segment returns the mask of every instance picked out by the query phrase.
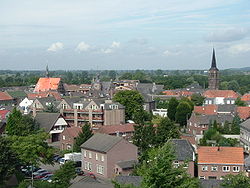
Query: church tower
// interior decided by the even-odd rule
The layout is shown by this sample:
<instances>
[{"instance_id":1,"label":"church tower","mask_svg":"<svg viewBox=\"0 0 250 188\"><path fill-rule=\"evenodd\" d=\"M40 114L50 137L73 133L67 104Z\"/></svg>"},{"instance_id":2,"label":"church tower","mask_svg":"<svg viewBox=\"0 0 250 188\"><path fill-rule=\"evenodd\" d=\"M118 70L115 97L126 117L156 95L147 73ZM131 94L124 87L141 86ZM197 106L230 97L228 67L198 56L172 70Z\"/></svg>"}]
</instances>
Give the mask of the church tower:
<instances>
[{"instance_id":1,"label":"church tower","mask_svg":"<svg viewBox=\"0 0 250 188\"><path fill-rule=\"evenodd\" d=\"M49 78L49 70L48 65L46 66L45 77Z\"/></svg>"},{"instance_id":2,"label":"church tower","mask_svg":"<svg viewBox=\"0 0 250 188\"><path fill-rule=\"evenodd\" d=\"M209 83L208 88L211 90L218 90L219 88L219 70L216 65L216 62L215 51L213 47L212 61L211 68L209 70L208 85Z\"/></svg>"}]
</instances>

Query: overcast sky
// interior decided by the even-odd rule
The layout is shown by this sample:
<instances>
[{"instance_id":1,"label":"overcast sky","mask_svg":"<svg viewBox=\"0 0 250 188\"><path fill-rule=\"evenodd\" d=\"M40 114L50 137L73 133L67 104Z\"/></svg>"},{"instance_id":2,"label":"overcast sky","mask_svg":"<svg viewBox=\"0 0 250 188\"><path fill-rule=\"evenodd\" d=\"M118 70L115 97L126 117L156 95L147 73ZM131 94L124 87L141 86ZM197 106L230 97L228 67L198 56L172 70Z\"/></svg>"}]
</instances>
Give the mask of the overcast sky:
<instances>
[{"instance_id":1,"label":"overcast sky","mask_svg":"<svg viewBox=\"0 0 250 188\"><path fill-rule=\"evenodd\" d=\"M250 66L250 0L21 0L0 0L0 69L27 70L35 70L44 69L47 63L52 70L59 69L63 70L114 69L206 69L210 68L212 48L215 47L217 60L217 65L219 69Z\"/></svg>"}]
</instances>

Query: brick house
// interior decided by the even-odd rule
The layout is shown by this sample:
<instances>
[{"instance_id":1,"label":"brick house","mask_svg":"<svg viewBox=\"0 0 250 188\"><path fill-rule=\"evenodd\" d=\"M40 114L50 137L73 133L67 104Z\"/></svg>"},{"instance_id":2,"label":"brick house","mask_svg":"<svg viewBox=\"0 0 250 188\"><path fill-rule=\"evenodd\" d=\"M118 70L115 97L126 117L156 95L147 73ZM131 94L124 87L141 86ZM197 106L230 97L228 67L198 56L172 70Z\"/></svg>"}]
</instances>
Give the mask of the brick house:
<instances>
[{"instance_id":1,"label":"brick house","mask_svg":"<svg viewBox=\"0 0 250 188\"><path fill-rule=\"evenodd\" d=\"M40 112L42 113L37 113L35 117L34 118L37 122L38 123L40 128L47 132L51 135L51 138L47 141L50 142L55 142L60 141L60 135L67 126L68 128L68 125L64 118L59 114L61 113L50 113Z\"/></svg>"},{"instance_id":2,"label":"brick house","mask_svg":"<svg viewBox=\"0 0 250 188\"><path fill-rule=\"evenodd\" d=\"M137 160L137 156L138 150L136 146L130 143L124 139L120 137L112 136L104 134L96 133L91 138L81 145L81 150L83 158L82 162L82 169L86 172L90 172L98 176L105 178L111 178L116 175L115 166L118 162L132 160Z\"/></svg>"},{"instance_id":3,"label":"brick house","mask_svg":"<svg viewBox=\"0 0 250 188\"><path fill-rule=\"evenodd\" d=\"M235 175L238 174L244 171L244 152L242 147L218 147L202 146L198 148L198 175L199 179L222 179L224 175L231 174Z\"/></svg>"},{"instance_id":4,"label":"brick house","mask_svg":"<svg viewBox=\"0 0 250 188\"><path fill-rule=\"evenodd\" d=\"M82 130L80 127L67 127L67 128L63 130L60 136L61 148L61 150L67 150L65 149L69 150L72 149L75 139L79 134Z\"/></svg>"},{"instance_id":5,"label":"brick house","mask_svg":"<svg viewBox=\"0 0 250 188\"><path fill-rule=\"evenodd\" d=\"M172 143L173 148L175 152L176 158L174 162L174 166L184 165L185 164L184 168L188 169L187 170L187 173L191 175L191 177L194 177L194 169L195 157L195 153L194 149L191 144L188 140L180 139L173 139L169 141Z\"/></svg>"}]
</instances>

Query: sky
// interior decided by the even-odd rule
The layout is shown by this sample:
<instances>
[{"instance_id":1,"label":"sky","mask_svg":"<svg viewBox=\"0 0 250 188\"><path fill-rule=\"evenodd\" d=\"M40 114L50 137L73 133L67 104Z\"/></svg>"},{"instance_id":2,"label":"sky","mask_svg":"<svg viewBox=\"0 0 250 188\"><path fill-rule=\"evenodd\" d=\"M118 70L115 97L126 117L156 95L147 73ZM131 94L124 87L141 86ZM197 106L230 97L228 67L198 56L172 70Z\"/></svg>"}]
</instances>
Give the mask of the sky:
<instances>
[{"instance_id":1,"label":"sky","mask_svg":"<svg viewBox=\"0 0 250 188\"><path fill-rule=\"evenodd\" d=\"M114 70L147 69L179 70L188 69L209 69L211 64L212 48L216 50L217 65L218 69L237 68L250 66L250 0L22 0L0 0L0 70L44 70L47 64L51 70Z\"/></svg>"}]
</instances>

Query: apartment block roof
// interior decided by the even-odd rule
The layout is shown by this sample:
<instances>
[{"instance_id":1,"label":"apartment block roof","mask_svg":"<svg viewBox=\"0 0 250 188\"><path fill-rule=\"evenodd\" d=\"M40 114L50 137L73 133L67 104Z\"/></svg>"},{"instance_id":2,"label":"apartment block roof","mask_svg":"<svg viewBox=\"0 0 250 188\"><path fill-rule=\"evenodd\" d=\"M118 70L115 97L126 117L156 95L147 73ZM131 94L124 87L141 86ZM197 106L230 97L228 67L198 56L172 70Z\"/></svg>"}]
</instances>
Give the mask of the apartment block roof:
<instances>
[{"instance_id":1,"label":"apartment block roof","mask_svg":"<svg viewBox=\"0 0 250 188\"><path fill-rule=\"evenodd\" d=\"M198 164L226 164L230 165L231 164L240 165L244 165L244 151L242 147L214 147L206 146L203 146L199 147L197 152L198 154Z\"/></svg>"}]
</instances>

